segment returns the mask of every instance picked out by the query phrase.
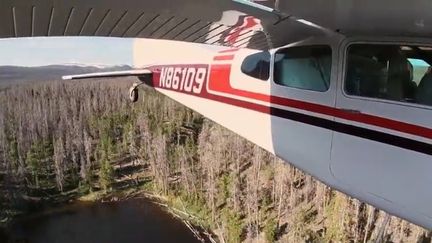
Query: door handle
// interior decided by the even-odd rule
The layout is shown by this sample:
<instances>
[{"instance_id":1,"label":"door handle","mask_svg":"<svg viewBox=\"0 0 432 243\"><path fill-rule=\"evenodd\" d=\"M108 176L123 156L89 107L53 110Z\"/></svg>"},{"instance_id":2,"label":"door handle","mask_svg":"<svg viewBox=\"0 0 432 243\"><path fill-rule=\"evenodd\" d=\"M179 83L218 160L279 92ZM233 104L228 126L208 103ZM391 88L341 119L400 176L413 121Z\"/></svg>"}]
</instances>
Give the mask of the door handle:
<instances>
[{"instance_id":1,"label":"door handle","mask_svg":"<svg viewBox=\"0 0 432 243\"><path fill-rule=\"evenodd\" d=\"M360 114L363 113L359 110L353 109L341 108L342 111L353 114Z\"/></svg>"}]
</instances>

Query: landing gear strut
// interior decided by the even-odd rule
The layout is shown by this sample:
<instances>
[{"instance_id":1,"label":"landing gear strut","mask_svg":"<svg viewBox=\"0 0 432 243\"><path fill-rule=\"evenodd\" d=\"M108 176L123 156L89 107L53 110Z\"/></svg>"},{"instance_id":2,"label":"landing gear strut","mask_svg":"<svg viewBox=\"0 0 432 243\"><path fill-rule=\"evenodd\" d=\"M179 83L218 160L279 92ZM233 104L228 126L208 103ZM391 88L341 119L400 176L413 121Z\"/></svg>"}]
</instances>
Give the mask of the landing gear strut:
<instances>
[{"instance_id":1,"label":"landing gear strut","mask_svg":"<svg viewBox=\"0 0 432 243\"><path fill-rule=\"evenodd\" d=\"M129 90L129 98L131 101L135 103L137 101L139 97L138 86L142 84L143 83L134 83L130 89Z\"/></svg>"}]
</instances>

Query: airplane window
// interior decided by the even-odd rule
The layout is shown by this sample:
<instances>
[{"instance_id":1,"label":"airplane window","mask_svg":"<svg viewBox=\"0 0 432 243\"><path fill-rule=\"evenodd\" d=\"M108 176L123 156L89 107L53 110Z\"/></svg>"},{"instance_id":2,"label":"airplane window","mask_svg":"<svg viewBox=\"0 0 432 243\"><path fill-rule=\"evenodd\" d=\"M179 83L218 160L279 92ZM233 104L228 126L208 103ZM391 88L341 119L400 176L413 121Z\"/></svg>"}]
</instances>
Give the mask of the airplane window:
<instances>
[{"instance_id":1,"label":"airplane window","mask_svg":"<svg viewBox=\"0 0 432 243\"><path fill-rule=\"evenodd\" d=\"M274 79L275 83L285 86L308 90L318 91L323 92L328 90L330 82L332 55L330 46L303 46L301 47L293 47L280 50L275 54Z\"/></svg>"},{"instance_id":2,"label":"airplane window","mask_svg":"<svg viewBox=\"0 0 432 243\"><path fill-rule=\"evenodd\" d=\"M270 53L266 51L262 51L264 52L260 52L247 56L244 60L241 66L241 71L246 74L255 78L263 80L268 80L269 76L270 64Z\"/></svg>"},{"instance_id":3,"label":"airplane window","mask_svg":"<svg viewBox=\"0 0 432 243\"><path fill-rule=\"evenodd\" d=\"M348 50L347 69L346 74L345 89L348 95L353 95L360 96L405 102L432 105L432 76L431 69L429 64L432 60L432 51L414 46L356 44L350 46Z\"/></svg>"}]
</instances>

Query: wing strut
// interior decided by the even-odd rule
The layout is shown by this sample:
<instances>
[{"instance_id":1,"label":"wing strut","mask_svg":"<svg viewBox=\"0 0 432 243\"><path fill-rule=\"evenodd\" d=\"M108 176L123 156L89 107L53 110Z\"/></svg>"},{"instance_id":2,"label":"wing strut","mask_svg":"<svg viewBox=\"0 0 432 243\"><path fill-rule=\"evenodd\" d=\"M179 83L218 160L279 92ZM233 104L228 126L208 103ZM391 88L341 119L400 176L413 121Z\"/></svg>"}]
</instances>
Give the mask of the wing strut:
<instances>
[{"instance_id":1,"label":"wing strut","mask_svg":"<svg viewBox=\"0 0 432 243\"><path fill-rule=\"evenodd\" d=\"M83 74L71 75L67 75L62 77L63 80L88 79L91 78L110 78L119 77L136 76L136 77L148 75L152 74L152 71L148 69L132 69L134 70L119 71L103 72L91 73Z\"/></svg>"}]
</instances>

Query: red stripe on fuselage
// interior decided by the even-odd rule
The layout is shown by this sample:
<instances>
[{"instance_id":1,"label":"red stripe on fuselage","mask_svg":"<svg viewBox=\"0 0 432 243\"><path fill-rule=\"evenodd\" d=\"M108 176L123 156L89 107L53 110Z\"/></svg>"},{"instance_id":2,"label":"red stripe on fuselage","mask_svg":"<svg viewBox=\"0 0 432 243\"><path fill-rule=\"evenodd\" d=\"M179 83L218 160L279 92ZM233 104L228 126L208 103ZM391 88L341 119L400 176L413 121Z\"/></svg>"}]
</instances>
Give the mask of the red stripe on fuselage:
<instances>
[{"instance_id":1,"label":"red stripe on fuselage","mask_svg":"<svg viewBox=\"0 0 432 243\"><path fill-rule=\"evenodd\" d=\"M236 49L230 49L219 51L219 53L224 53L235 52L239 50L239 48L234 48Z\"/></svg>"},{"instance_id":2,"label":"red stripe on fuselage","mask_svg":"<svg viewBox=\"0 0 432 243\"><path fill-rule=\"evenodd\" d=\"M216 61L221 61L232 60L234 59L234 55L224 55L220 56L214 56L213 60Z\"/></svg>"},{"instance_id":3,"label":"red stripe on fuselage","mask_svg":"<svg viewBox=\"0 0 432 243\"><path fill-rule=\"evenodd\" d=\"M270 102L270 96L264 94L258 93L237 89L232 88L230 82L231 64L215 64L211 66L208 86L211 91L215 91L223 93L235 95L262 101Z\"/></svg>"}]
</instances>

